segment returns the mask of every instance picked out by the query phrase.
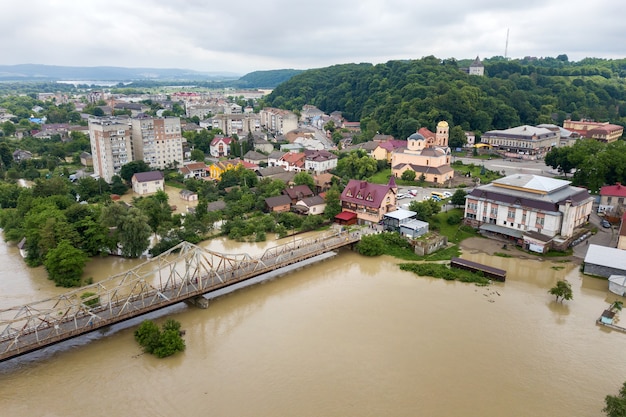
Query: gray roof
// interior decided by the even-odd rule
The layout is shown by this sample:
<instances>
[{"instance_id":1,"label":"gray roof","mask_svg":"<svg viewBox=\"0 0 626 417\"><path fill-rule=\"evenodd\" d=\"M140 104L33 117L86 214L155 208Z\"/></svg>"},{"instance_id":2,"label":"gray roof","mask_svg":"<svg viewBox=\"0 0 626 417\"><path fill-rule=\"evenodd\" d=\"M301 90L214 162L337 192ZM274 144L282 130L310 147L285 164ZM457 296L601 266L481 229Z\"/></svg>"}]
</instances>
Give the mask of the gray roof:
<instances>
[{"instance_id":1,"label":"gray roof","mask_svg":"<svg viewBox=\"0 0 626 417\"><path fill-rule=\"evenodd\" d=\"M418 213L408 210L403 209L399 209L385 214L384 217L392 218L400 220L403 220L414 216Z\"/></svg>"},{"instance_id":2,"label":"gray roof","mask_svg":"<svg viewBox=\"0 0 626 417\"><path fill-rule=\"evenodd\" d=\"M587 251L584 261L585 264L589 263L592 264L626 271L626 251L619 249L608 247L592 244L590 244Z\"/></svg>"},{"instance_id":3,"label":"gray roof","mask_svg":"<svg viewBox=\"0 0 626 417\"><path fill-rule=\"evenodd\" d=\"M501 234L518 238L522 238L523 232L519 230L509 228L493 224L485 223L480 226L478 229Z\"/></svg>"},{"instance_id":4,"label":"gray roof","mask_svg":"<svg viewBox=\"0 0 626 417\"><path fill-rule=\"evenodd\" d=\"M302 203L304 205L308 207L324 204L325 202L324 198L318 195L316 195L316 196L304 198L299 201L298 204Z\"/></svg>"},{"instance_id":5,"label":"gray roof","mask_svg":"<svg viewBox=\"0 0 626 417\"><path fill-rule=\"evenodd\" d=\"M282 195L266 198L265 201L268 207L275 207L285 205L290 205L291 203L291 199L286 195L282 194Z\"/></svg>"},{"instance_id":6,"label":"gray roof","mask_svg":"<svg viewBox=\"0 0 626 417\"><path fill-rule=\"evenodd\" d=\"M148 171L150 172L145 172L135 173L133 176L137 182L146 182L159 180L163 180L164 177L162 172L160 171Z\"/></svg>"}]
</instances>

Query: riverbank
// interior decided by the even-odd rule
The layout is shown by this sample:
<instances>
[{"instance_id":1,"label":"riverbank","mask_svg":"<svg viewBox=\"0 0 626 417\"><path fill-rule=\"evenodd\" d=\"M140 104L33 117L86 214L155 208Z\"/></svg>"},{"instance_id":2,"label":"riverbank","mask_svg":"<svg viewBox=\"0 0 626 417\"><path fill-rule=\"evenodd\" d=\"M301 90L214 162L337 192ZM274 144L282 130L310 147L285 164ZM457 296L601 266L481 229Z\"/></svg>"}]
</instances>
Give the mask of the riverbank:
<instances>
[{"instance_id":1,"label":"riverbank","mask_svg":"<svg viewBox=\"0 0 626 417\"><path fill-rule=\"evenodd\" d=\"M486 253L490 255L501 254L520 259L526 259L543 261L544 260L549 260L557 262L565 262L577 264L582 263L583 259L574 255L558 257L547 257L536 255L523 251L516 247L510 244L506 244L508 248L504 249L505 242L497 240L480 237L472 237L464 240L459 243L459 246L463 252L476 253Z\"/></svg>"}]
</instances>

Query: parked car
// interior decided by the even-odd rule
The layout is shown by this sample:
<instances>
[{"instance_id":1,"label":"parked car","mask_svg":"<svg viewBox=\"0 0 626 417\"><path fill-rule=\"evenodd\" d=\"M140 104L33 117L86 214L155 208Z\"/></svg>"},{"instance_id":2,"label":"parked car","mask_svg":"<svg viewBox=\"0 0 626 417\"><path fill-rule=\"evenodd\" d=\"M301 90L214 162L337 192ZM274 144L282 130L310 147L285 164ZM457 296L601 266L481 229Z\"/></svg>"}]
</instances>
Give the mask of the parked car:
<instances>
[{"instance_id":1,"label":"parked car","mask_svg":"<svg viewBox=\"0 0 626 417\"><path fill-rule=\"evenodd\" d=\"M445 191L442 193L445 198L449 198L452 197L452 193L448 192L449 191Z\"/></svg>"},{"instance_id":2,"label":"parked car","mask_svg":"<svg viewBox=\"0 0 626 417\"><path fill-rule=\"evenodd\" d=\"M412 196L414 197L417 196L418 192L419 191L415 189L411 189L407 191L409 192L408 193Z\"/></svg>"},{"instance_id":3,"label":"parked car","mask_svg":"<svg viewBox=\"0 0 626 417\"><path fill-rule=\"evenodd\" d=\"M398 200L401 199L408 197L404 194L401 193L397 195L397 198Z\"/></svg>"},{"instance_id":4,"label":"parked car","mask_svg":"<svg viewBox=\"0 0 626 417\"><path fill-rule=\"evenodd\" d=\"M604 228L609 228L611 227L611 223L609 222L605 219L604 218L601 222L601 226Z\"/></svg>"}]
</instances>

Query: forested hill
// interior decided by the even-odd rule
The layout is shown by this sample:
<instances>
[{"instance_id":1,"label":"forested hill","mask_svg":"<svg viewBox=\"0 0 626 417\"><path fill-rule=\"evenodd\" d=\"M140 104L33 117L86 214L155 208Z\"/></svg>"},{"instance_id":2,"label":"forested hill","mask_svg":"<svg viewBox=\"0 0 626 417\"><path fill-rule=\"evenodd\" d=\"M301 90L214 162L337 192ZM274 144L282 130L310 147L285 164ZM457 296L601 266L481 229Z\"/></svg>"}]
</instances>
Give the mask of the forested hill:
<instances>
[{"instance_id":1,"label":"forested hill","mask_svg":"<svg viewBox=\"0 0 626 417\"><path fill-rule=\"evenodd\" d=\"M238 80L238 85L242 87L259 88L273 88L282 83L288 80L294 76L303 72L303 70L287 69L283 69L279 70L255 71L245 75Z\"/></svg>"},{"instance_id":2,"label":"forested hill","mask_svg":"<svg viewBox=\"0 0 626 417\"><path fill-rule=\"evenodd\" d=\"M431 56L418 60L392 61L382 64L349 64L309 70L295 76L277 87L266 99L267 105L299 111L305 103L314 105L327 113L338 110L350 121L360 121L366 139L378 132L404 138L423 126L434 130L437 121L447 120L456 132L473 130L479 134L492 129L504 129L524 124L556 123L560 125L567 116L573 119L586 118L626 125L626 84L621 76L626 75L626 60L585 59L579 62L571 62L563 55L556 58L509 60L500 57L484 60L485 76L471 76L461 70L461 66L454 59L442 60Z\"/></svg>"}]
</instances>

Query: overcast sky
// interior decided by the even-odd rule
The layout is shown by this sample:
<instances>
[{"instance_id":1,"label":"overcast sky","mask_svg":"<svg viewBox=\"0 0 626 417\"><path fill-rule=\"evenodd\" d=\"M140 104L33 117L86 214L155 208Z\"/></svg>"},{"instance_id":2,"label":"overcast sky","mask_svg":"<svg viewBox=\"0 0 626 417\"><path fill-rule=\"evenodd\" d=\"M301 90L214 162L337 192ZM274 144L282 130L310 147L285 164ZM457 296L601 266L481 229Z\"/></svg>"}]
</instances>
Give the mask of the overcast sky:
<instances>
[{"instance_id":1,"label":"overcast sky","mask_svg":"<svg viewBox=\"0 0 626 417\"><path fill-rule=\"evenodd\" d=\"M505 56L512 58L556 56L565 53L572 62L587 57L626 58L626 0L512 0L332 0L303 1L291 0L0 0L0 65L27 63L78 66L106 66L176 68L243 74L257 70L294 68L304 69L356 62L380 63L395 59L417 59L430 55L440 58L465 58Z\"/></svg>"}]
</instances>

